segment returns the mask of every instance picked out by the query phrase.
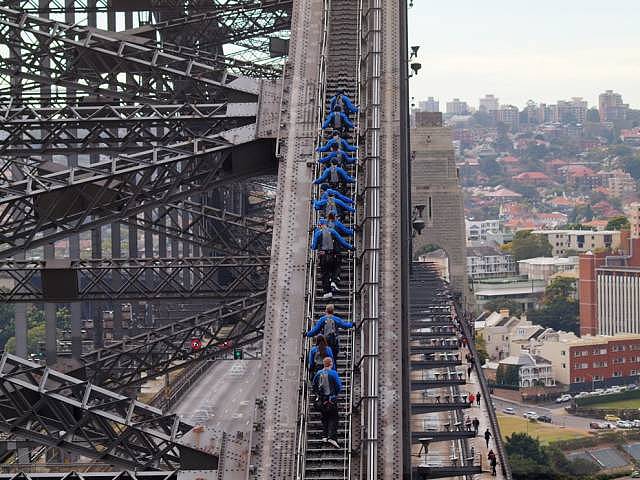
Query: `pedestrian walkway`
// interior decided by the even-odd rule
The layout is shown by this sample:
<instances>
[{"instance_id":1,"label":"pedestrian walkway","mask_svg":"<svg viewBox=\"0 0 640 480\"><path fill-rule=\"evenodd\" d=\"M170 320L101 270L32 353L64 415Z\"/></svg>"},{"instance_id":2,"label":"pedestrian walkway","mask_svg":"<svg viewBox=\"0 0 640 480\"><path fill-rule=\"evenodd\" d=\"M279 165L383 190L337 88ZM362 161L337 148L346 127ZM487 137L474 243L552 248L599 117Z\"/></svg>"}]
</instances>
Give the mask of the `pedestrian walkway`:
<instances>
[{"instance_id":1,"label":"pedestrian walkway","mask_svg":"<svg viewBox=\"0 0 640 480\"><path fill-rule=\"evenodd\" d=\"M487 408L493 408L492 404L490 399L486 399L481 395L480 405L475 401L470 409L465 413L472 418L477 418L480 422L478 436L469 440L469 444L473 447L475 452L480 454L482 470L483 474L474 475L473 479L506 479L501 470L499 463L496 469L496 476L491 475L491 469L488 459L488 454L491 449L497 454L494 438L490 438L488 448L484 437L484 433L487 429L491 430ZM480 389L476 372L472 369L470 377L465 385L459 387L468 394L476 396ZM468 350L465 347L461 349L463 361ZM465 360L463 367L466 373L469 365Z\"/></svg>"}]
</instances>

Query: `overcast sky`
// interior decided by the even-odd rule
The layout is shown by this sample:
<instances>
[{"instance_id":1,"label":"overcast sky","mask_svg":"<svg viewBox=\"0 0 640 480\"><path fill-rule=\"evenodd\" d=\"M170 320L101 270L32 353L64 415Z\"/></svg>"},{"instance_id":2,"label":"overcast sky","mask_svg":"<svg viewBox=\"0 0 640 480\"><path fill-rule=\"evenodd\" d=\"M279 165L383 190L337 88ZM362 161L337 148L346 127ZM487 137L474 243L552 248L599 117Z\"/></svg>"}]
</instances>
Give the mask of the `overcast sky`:
<instances>
[{"instance_id":1,"label":"overcast sky","mask_svg":"<svg viewBox=\"0 0 640 480\"><path fill-rule=\"evenodd\" d=\"M443 112L445 102L457 96L477 108L478 99L488 92L498 96L501 104L510 103L522 107L528 99L550 103L580 95L592 105L597 104L597 95L608 88L622 93L625 103L640 109L640 0L539 0L533 1L511 0L454 0L442 1L414 0L414 7L409 10L410 28L409 45L420 45L419 59L423 67L418 76L411 80L412 95L417 101L432 96L440 99Z\"/></svg>"}]
</instances>

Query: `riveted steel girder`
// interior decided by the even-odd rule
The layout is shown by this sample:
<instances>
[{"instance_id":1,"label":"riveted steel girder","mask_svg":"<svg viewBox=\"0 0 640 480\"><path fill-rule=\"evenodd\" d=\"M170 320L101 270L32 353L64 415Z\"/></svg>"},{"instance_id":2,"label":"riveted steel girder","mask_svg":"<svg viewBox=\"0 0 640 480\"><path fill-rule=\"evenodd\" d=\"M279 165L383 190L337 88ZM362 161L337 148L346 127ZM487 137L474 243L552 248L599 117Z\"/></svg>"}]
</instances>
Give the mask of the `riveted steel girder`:
<instances>
[{"instance_id":1,"label":"riveted steel girder","mask_svg":"<svg viewBox=\"0 0 640 480\"><path fill-rule=\"evenodd\" d=\"M4 352L0 365L0 430L50 446L58 447L125 468L174 469L181 467L180 454L186 450L197 453L204 463L217 466L217 458L204 452L195 452L193 448L183 443L184 436L192 430L192 426L180 421L176 415L163 415L160 410L93 384L58 372L47 367Z\"/></svg>"},{"instance_id":2,"label":"riveted steel girder","mask_svg":"<svg viewBox=\"0 0 640 480\"><path fill-rule=\"evenodd\" d=\"M7 47L10 55L0 57L0 72L6 77L27 79L31 82L19 85L23 96L28 96L28 89L40 90L41 84L57 85L110 99L122 99L128 101L148 101L214 103L230 100L241 101L254 101L259 92L259 81L229 74L231 69L241 75L257 77L273 77L273 68L242 61L220 55L185 55L153 46L148 46L127 36L125 41L118 34L31 16L9 8L0 8L0 42ZM0 94L11 95L16 85L0 88Z\"/></svg>"},{"instance_id":3,"label":"riveted steel girder","mask_svg":"<svg viewBox=\"0 0 640 480\"><path fill-rule=\"evenodd\" d=\"M185 361L192 361L214 356L230 348L254 342L262 338L264 323L264 313L266 302L266 291L262 291L245 298L223 305L177 322L121 341L83 356L84 368L72 374L88 381L114 389L120 389L130 385L144 382L146 377L155 377L183 367ZM196 350L191 349L191 342L195 337L201 341L201 348Z\"/></svg>"},{"instance_id":4,"label":"riveted steel girder","mask_svg":"<svg viewBox=\"0 0 640 480\"><path fill-rule=\"evenodd\" d=\"M0 138L0 155L22 156L45 155L67 155L73 153L98 153L111 154L124 151L130 153L151 148L157 145L166 145L200 137L210 137L224 131L256 123L257 103L221 103L217 104L180 104L166 105L158 104L79 106L67 105L58 108L54 107L35 108L31 106L15 107L0 107Z\"/></svg>"},{"instance_id":5,"label":"riveted steel girder","mask_svg":"<svg viewBox=\"0 0 640 480\"><path fill-rule=\"evenodd\" d=\"M183 299L231 300L266 288L270 258L257 256L236 257L95 259L89 260L53 261L27 260L23 261L7 260L0 262L0 278L13 287L0 290L0 302L84 301L91 300L119 301L130 300Z\"/></svg>"},{"instance_id":6,"label":"riveted steel girder","mask_svg":"<svg viewBox=\"0 0 640 480\"><path fill-rule=\"evenodd\" d=\"M0 256L8 256L22 249L46 243L38 235L48 230L47 241L132 216L149 209L174 202L224 183L275 171L275 161L234 151L221 139L194 139L193 141L161 147L131 155L120 155L111 159L85 166L66 168L51 162L41 162L28 159L7 159L0 169L0 209ZM244 147L268 151L268 147L258 145Z\"/></svg>"}]
</instances>

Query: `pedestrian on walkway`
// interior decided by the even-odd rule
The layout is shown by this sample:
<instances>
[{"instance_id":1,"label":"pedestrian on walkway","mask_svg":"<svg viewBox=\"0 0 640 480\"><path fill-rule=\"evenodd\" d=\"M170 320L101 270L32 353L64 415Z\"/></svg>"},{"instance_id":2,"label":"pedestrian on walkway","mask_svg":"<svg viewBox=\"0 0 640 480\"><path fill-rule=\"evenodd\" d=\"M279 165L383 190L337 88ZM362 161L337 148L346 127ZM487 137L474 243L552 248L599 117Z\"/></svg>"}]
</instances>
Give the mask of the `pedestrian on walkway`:
<instances>
[{"instance_id":1,"label":"pedestrian on walkway","mask_svg":"<svg viewBox=\"0 0 640 480\"><path fill-rule=\"evenodd\" d=\"M477 406L480 406L481 402L481 394L482 393L478 392L476 394L476 400Z\"/></svg>"},{"instance_id":2,"label":"pedestrian on walkway","mask_svg":"<svg viewBox=\"0 0 640 480\"><path fill-rule=\"evenodd\" d=\"M480 422L478 418L476 417L475 417L472 423L473 423L474 432L477 437L479 429Z\"/></svg>"},{"instance_id":3,"label":"pedestrian on walkway","mask_svg":"<svg viewBox=\"0 0 640 480\"><path fill-rule=\"evenodd\" d=\"M465 422L465 426L467 431L471 431L472 425L472 421L470 417L467 417Z\"/></svg>"},{"instance_id":4,"label":"pedestrian on walkway","mask_svg":"<svg viewBox=\"0 0 640 480\"><path fill-rule=\"evenodd\" d=\"M491 471L491 475L493 476L497 476L496 468L497 464L497 460L495 456L495 454L490 461Z\"/></svg>"},{"instance_id":5,"label":"pedestrian on walkway","mask_svg":"<svg viewBox=\"0 0 640 480\"><path fill-rule=\"evenodd\" d=\"M468 397L469 402L472 406L475 400L475 397L473 393L470 393Z\"/></svg>"},{"instance_id":6,"label":"pedestrian on walkway","mask_svg":"<svg viewBox=\"0 0 640 480\"><path fill-rule=\"evenodd\" d=\"M329 356L323 359L324 368L316 373L313 379L313 390L317 397L317 407L321 414L321 418L323 429L323 442L326 442L337 448L340 447L337 441L338 412L337 403L337 398L342 389L342 383L337 373L333 368L333 361Z\"/></svg>"},{"instance_id":7,"label":"pedestrian on walkway","mask_svg":"<svg viewBox=\"0 0 640 480\"><path fill-rule=\"evenodd\" d=\"M471 376L471 372L473 368L474 367L470 366L467 369L467 376L469 380Z\"/></svg>"},{"instance_id":8,"label":"pedestrian on walkway","mask_svg":"<svg viewBox=\"0 0 640 480\"><path fill-rule=\"evenodd\" d=\"M492 436L492 435L488 428L487 428L484 434L485 439L486 441L486 445L488 449L489 446L489 442Z\"/></svg>"}]
</instances>

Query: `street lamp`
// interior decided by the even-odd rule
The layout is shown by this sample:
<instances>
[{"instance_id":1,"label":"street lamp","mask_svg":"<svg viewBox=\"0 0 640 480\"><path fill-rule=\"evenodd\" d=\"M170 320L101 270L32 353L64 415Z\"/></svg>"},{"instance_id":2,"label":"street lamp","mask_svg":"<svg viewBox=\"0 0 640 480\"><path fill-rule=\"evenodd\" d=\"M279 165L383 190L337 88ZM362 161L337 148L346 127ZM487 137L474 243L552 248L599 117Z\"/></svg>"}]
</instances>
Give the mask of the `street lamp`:
<instances>
[{"instance_id":1,"label":"street lamp","mask_svg":"<svg viewBox=\"0 0 640 480\"><path fill-rule=\"evenodd\" d=\"M414 210L412 216L412 226L413 228L412 237L415 237L416 235L420 235L425 226L425 222L423 218L423 213L426 205L422 204L414 205Z\"/></svg>"}]
</instances>

